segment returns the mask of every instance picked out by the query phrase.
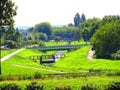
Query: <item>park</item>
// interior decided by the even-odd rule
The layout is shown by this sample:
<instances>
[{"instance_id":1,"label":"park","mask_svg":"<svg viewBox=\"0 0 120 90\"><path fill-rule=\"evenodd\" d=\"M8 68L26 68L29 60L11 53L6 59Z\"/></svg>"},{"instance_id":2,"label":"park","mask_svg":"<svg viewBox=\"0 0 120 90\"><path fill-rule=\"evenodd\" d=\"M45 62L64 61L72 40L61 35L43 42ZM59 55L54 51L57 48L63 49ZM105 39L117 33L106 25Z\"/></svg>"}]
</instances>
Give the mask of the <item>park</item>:
<instances>
[{"instance_id":1,"label":"park","mask_svg":"<svg viewBox=\"0 0 120 90\"><path fill-rule=\"evenodd\" d=\"M86 18L86 15L83 13L79 14L77 11L72 19L73 19L73 23L68 23L67 25L57 26L52 25L50 22L44 21L40 21L34 25L24 29L19 28L15 28L14 24L15 22L13 17L17 15L17 6L12 0L8 0L4 1L2 0L0 6L2 9L0 8L0 23L0 54L0 90L120 90L120 15L106 15L102 18Z\"/></svg>"}]
</instances>

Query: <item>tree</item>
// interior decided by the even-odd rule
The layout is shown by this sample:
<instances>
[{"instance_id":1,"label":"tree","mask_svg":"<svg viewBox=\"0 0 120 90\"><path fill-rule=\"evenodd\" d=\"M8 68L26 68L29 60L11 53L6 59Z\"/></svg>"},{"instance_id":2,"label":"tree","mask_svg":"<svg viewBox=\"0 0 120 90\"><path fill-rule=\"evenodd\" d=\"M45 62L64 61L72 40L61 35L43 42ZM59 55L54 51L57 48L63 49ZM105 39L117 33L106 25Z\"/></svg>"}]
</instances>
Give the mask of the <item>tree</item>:
<instances>
[{"instance_id":1,"label":"tree","mask_svg":"<svg viewBox=\"0 0 120 90\"><path fill-rule=\"evenodd\" d=\"M88 42L89 38L89 33L87 29L86 29L82 32L82 36L84 40L84 41Z\"/></svg>"},{"instance_id":2,"label":"tree","mask_svg":"<svg viewBox=\"0 0 120 90\"><path fill-rule=\"evenodd\" d=\"M74 40L77 40L79 42L80 41L81 33L79 29L75 31L74 36Z\"/></svg>"},{"instance_id":3,"label":"tree","mask_svg":"<svg viewBox=\"0 0 120 90\"><path fill-rule=\"evenodd\" d=\"M102 58L111 58L111 54L116 53L119 49L120 51L120 20L115 20L117 21L113 21L109 23L107 23L99 28L93 36L91 40L94 50L95 48L95 53L97 57Z\"/></svg>"},{"instance_id":4,"label":"tree","mask_svg":"<svg viewBox=\"0 0 120 90\"><path fill-rule=\"evenodd\" d=\"M57 36L55 38L55 42L58 43L61 39L61 37Z\"/></svg>"},{"instance_id":5,"label":"tree","mask_svg":"<svg viewBox=\"0 0 120 90\"><path fill-rule=\"evenodd\" d=\"M50 23L46 22L41 22L43 23L40 23L36 25L35 26L35 32L40 32L41 34L41 32L46 34L48 37L49 38L50 38L52 31Z\"/></svg>"},{"instance_id":6,"label":"tree","mask_svg":"<svg viewBox=\"0 0 120 90\"><path fill-rule=\"evenodd\" d=\"M74 24L77 28L81 22L81 19L79 13L76 13L74 19Z\"/></svg>"},{"instance_id":7,"label":"tree","mask_svg":"<svg viewBox=\"0 0 120 90\"><path fill-rule=\"evenodd\" d=\"M117 20L120 20L120 16L118 15L106 15L102 18L101 23L101 25L103 25L110 22Z\"/></svg>"},{"instance_id":8,"label":"tree","mask_svg":"<svg viewBox=\"0 0 120 90\"><path fill-rule=\"evenodd\" d=\"M16 4L11 1L13 0L0 0L0 26L10 26L14 24L14 21L13 16L17 15L16 14L17 6L14 5Z\"/></svg>"},{"instance_id":9,"label":"tree","mask_svg":"<svg viewBox=\"0 0 120 90\"><path fill-rule=\"evenodd\" d=\"M46 41L48 40L48 38L46 34L44 33L40 33L39 38L39 40Z\"/></svg>"},{"instance_id":10,"label":"tree","mask_svg":"<svg viewBox=\"0 0 120 90\"><path fill-rule=\"evenodd\" d=\"M29 35L27 39L29 40L32 40L32 37L30 36Z\"/></svg>"},{"instance_id":11,"label":"tree","mask_svg":"<svg viewBox=\"0 0 120 90\"><path fill-rule=\"evenodd\" d=\"M16 14L17 6L16 7L14 2L11 1L13 0L0 0L0 35L1 33L0 38L5 40L2 41L9 40L16 41L14 40L15 38L14 39L16 33L17 36L15 29L13 28L14 24L14 19L13 18L17 13ZM3 44L5 44L4 41Z\"/></svg>"},{"instance_id":12,"label":"tree","mask_svg":"<svg viewBox=\"0 0 120 90\"><path fill-rule=\"evenodd\" d=\"M82 14L81 17L82 22L86 21L86 18L84 14Z\"/></svg>"},{"instance_id":13,"label":"tree","mask_svg":"<svg viewBox=\"0 0 120 90\"><path fill-rule=\"evenodd\" d=\"M71 23L69 23L68 26L75 26Z\"/></svg>"},{"instance_id":14,"label":"tree","mask_svg":"<svg viewBox=\"0 0 120 90\"><path fill-rule=\"evenodd\" d=\"M80 26L79 26L80 30L84 34L84 30L86 30L87 29L88 30L88 34L89 34L88 41L93 35L99 27L101 21L99 18L88 19L80 24ZM83 35L84 36L84 35ZM83 38L84 38L84 37Z\"/></svg>"},{"instance_id":15,"label":"tree","mask_svg":"<svg viewBox=\"0 0 120 90\"><path fill-rule=\"evenodd\" d=\"M54 38L58 36L62 38L60 39L67 40L73 40L74 39L74 35L76 31L78 28L73 26L66 26L68 27L63 27L53 28L53 32Z\"/></svg>"}]
</instances>

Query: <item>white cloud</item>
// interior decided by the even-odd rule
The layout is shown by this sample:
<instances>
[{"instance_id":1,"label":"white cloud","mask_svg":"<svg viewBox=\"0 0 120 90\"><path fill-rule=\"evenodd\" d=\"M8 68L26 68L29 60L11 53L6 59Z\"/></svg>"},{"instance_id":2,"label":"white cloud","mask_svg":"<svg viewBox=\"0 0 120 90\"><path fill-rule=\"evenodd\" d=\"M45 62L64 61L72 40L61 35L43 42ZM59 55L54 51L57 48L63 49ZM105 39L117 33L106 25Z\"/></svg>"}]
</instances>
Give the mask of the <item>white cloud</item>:
<instances>
[{"instance_id":1,"label":"white cloud","mask_svg":"<svg viewBox=\"0 0 120 90\"><path fill-rule=\"evenodd\" d=\"M80 14L84 13L85 14L87 18L98 17L100 18L104 16L105 15L119 14L120 16L120 4L119 6L120 1L118 0L12 0L16 3L17 7L18 5L17 16L15 16L16 25L34 25L41 22L47 21L51 23L52 25L61 24L67 24L71 22L73 22L73 18L76 12L80 12L78 13Z\"/></svg>"}]
</instances>

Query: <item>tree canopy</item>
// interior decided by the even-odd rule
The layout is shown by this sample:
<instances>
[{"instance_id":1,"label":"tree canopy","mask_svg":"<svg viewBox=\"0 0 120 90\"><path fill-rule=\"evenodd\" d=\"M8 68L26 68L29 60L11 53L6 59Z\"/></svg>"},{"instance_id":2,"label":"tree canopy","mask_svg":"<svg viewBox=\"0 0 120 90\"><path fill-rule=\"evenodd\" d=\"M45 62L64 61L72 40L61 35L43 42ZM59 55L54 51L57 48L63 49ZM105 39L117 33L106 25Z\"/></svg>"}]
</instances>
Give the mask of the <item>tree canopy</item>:
<instances>
[{"instance_id":1,"label":"tree canopy","mask_svg":"<svg viewBox=\"0 0 120 90\"><path fill-rule=\"evenodd\" d=\"M80 17L79 13L76 13L74 19L74 26L78 27L82 22L86 21L86 18L84 14L83 13Z\"/></svg>"},{"instance_id":2,"label":"tree canopy","mask_svg":"<svg viewBox=\"0 0 120 90\"><path fill-rule=\"evenodd\" d=\"M92 42L93 48L94 46L96 56L102 58L111 58L111 54L117 52L118 49L119 51L120 47L120 20L115 20L117 21L113 21L109 23L107 23L99 28L93 36L91 40Z\"/></svg>"},{"instance_id":3,"label":"tree canopy","mask_svg":"<svg viewBox=\"0 0 120 90\"><path fill-rule=\"evenodd\" d=\"M35 28L35 32L40 32L44 33L49 37L50 37L52 33L52 29L50 23L48 22L44 22L40 23L36 25L35 26L34 30Z\"/></svg>"},{"instance_id":4,"label":"tree canopy","mask_svg":"<svg viewBox=\"0 0 120 90\"><path fill-rule=\"evenodd\" d=\"M11 1L13 0L0 0L0 26L7 26L5 25L9 26L14 24L14 21L13 16L17 15L16 14L17 6L14 5L16 4Z\"/></svg>"}]
</instances>

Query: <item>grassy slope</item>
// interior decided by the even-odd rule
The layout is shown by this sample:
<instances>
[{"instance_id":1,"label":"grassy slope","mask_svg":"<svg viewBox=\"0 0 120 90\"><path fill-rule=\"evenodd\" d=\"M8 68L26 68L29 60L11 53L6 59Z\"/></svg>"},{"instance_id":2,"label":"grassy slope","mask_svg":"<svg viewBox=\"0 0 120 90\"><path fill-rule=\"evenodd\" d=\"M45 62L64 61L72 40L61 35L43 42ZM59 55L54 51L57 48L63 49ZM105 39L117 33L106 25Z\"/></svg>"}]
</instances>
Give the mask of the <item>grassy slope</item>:
<instances>
[{"instance_id":1,"label":"grassy slope","mask_svg":"<svg viewBox=\"0 0 120 90\"><path fill-rule=\"evenodd\" d=\"M12 66L16 64L24 66L40 67L44 67L42 66L38 63L34 62L35 61L30 60L30 56L38 55L42 55L42 53L36 50L32 50L28 49L30 50L25 50L15 55L7 60L3 62L2 63L2 73L3 75L14 74L33 74L34 72L49 73L51 72L42 71L33 69L18 67L14 66Z\"/></svg>"},{"instance_id":2,"label":"grassy slope","mask_svg":"<svg viewBox=\"0 0 120 90\"><path fill-rule=\"evenodd\" d=\"M39 65L39 60L38 63L34 62L31 60L30 61L30 56L39 55L43 54L42 53L36 50L25 50L15 55L6 61L4 62L2 62L2 74L30 74L36 72L46 73L50 73L51 72L37 70L33 69L24 68L20 67L16 67L12 65L15 64L17 64L27 66L37 67L49 69L56 70L58 70L66 72L80 72L82 70L96 69L109 70L119 70L120 72L120 60L115 61L102 59L97 59L93 61L88 60L87 58L87 54L90 49L90 47L88 46L84 46L86 47L82 47L78 50L72 52L66 53L66 57L62 58L52 66L48 67L50 66L45 66ZM48 52L49 54L51 53L55 53L53 52Z\"/></svg>"},{"instance_id":3,"label":"grassy slope","mask_svg":"<svg viewBox=\"0 0 120 90\"><path fill-rule=\"evenodd\" d=\"M90 69L100 69L107 70L105 69L117 70L115 69L120 70L120 60L116 61L101 59L97 59L93 61L88 60L87 58L87 54L90 48L89 46L85 46L87 47L83 47L78 50L71 52L68 53L67 52L66 57L62 58L51 67L42 66L37 63L34 62L29 59L30 56L33 55L39 55L43 54L36 50L25 50L19 53L12 57L8 60L4 62L2 62L2 74L21 74L33 74L34 72L49 73L51 72L40 71L32 69L28 69L12 66L12 64L16 64L29 66L40 67L50 69L55 69L64 71L75 72L75 71L78 72L81 70ZM74 89L71 90L76 90L77 88L83 86L81 85L86 85L87 83L96 84L102 88L104 87L110 82L115 81L119 81L120 83L120 77L112 76L114 77L103 76L101 77L97 76L95 77L77 78L60 78L54 79L56 78L50 79L38 80L36 81L45 86L46 90L50 90L50 89L55 87L58 86L64 86L69 85L73 87ZM0 85L4 83L15 83L19 85L24 88L26 84L28 84L32 81L15 81L11 82L0 82ZM37 80L32 80L35 81ZM100 89L102 90L104 89Z\"/></svg>"},{"instance_id":4,"label":"grassy slope","mask_svg":"<svg viewBox=\"0 0 120 90\"><path fill-rule=\"evenodd\" d=\"M12 49L8 50L1 50L1 55L0 56L1 58L17 50L15 49Z\"/></svg>"},{"instance_id":5,"label":"grassy slope","mask_svg":"<svg viewBox=\"0 0 120 90\"><path fill-rule=\"evenodd\" d=\"M71 52L65 55L67 56L65 57L62 59L61 59L56 63L55 63L54 67L58 68L62 68L67 69L71 71L74 70L73 72L77 71L77 72L82 69L95 69L110 70L120 70L120 60L112 61L113 60L99 59L95 59L94 61L90 60L87 59L87 54L90 49L90 47L88 46L84 46L86 47L82 47L81 49Z\"/></svg>"}]
</instances>

